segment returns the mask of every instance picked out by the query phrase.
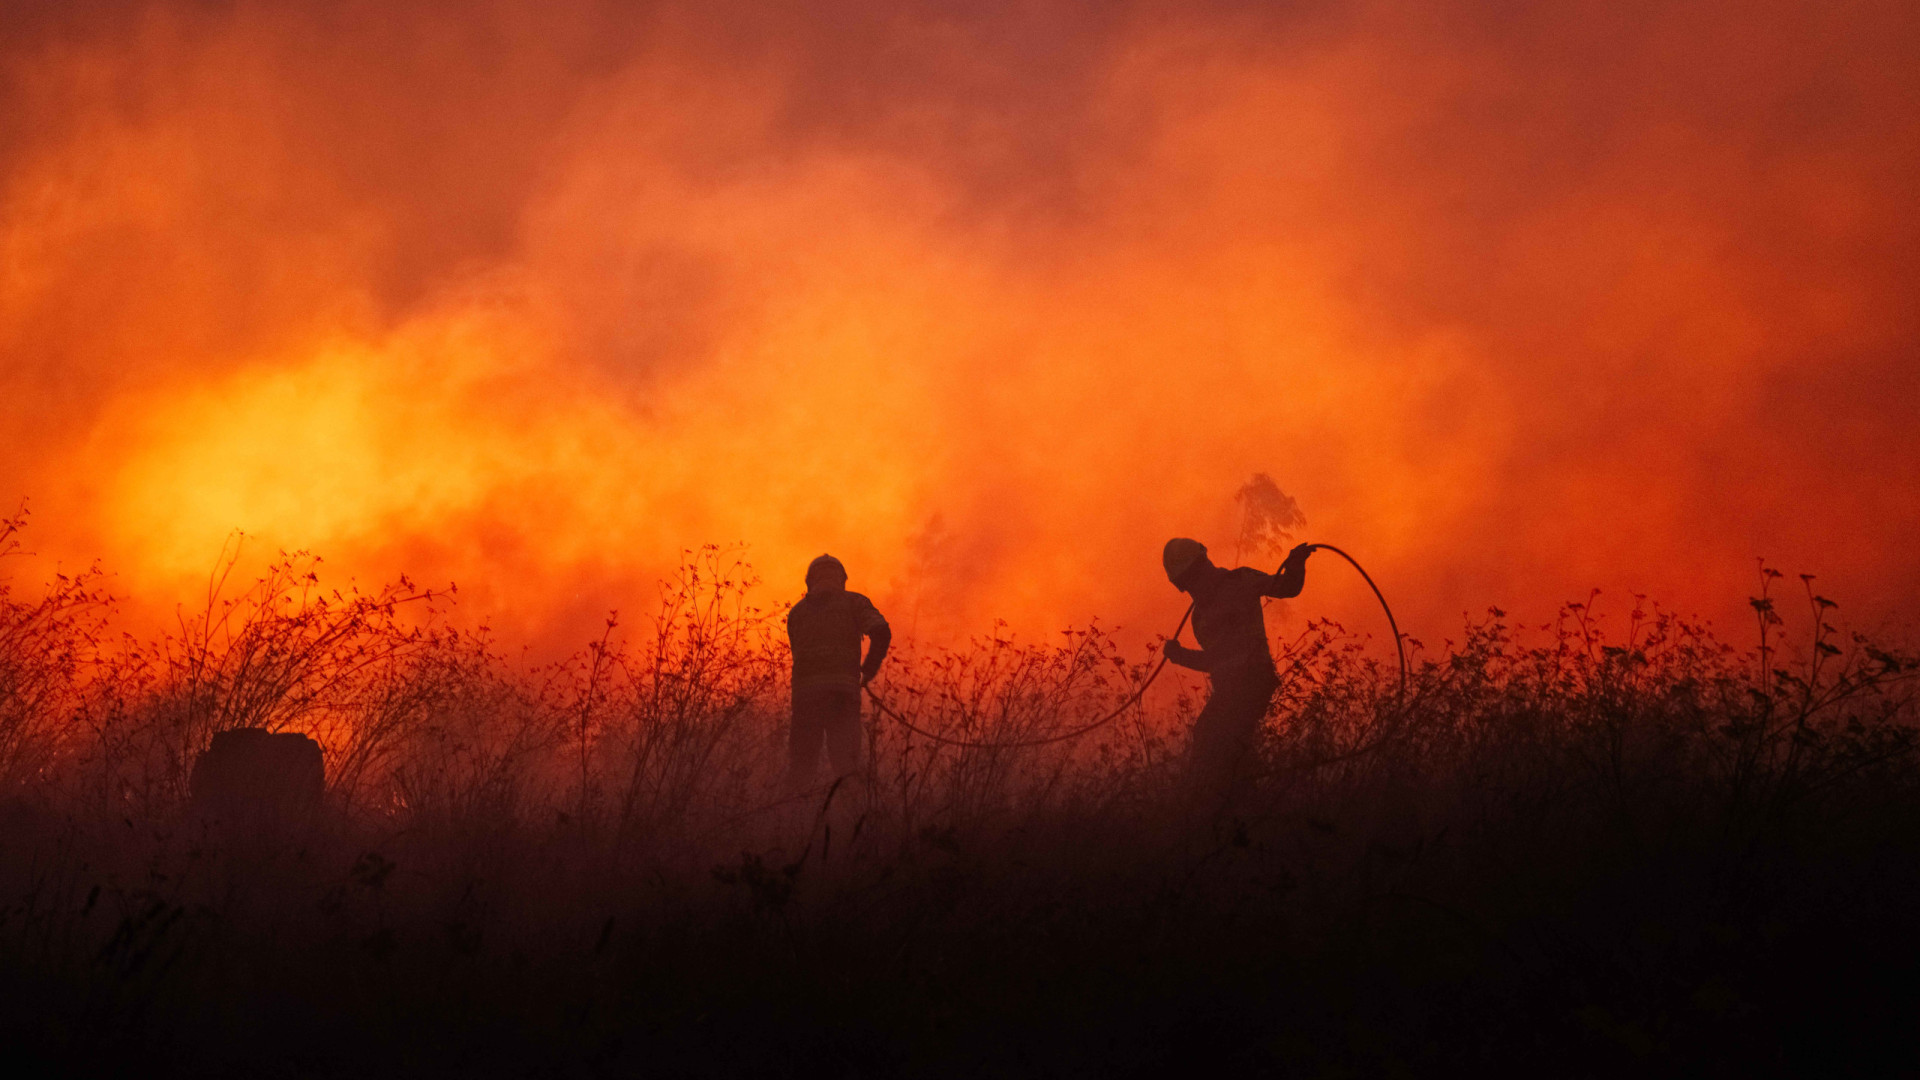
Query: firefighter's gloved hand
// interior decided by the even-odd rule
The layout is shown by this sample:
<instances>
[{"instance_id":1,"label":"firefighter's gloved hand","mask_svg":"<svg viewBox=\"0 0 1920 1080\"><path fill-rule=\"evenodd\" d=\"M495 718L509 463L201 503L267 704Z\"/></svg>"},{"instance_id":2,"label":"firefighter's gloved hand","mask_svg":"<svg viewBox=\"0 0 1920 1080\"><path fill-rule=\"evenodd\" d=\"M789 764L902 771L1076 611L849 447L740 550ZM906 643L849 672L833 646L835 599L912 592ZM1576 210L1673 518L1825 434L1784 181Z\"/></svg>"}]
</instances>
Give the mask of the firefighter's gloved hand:
<instances>
[{"instance_id":1,"label":"firefighter's gloved hand","mask_svg":"<svg viewBox=\"0 0 1920 1080\"><path fill-rule=\"evenodd\" d=\"M1198 650L1191 649L1176 640L1167 640L1162 645L1163 654L1168 661L1177 665L1185 667L1193 667Z\"/></svg>"},{"instance_id":2,"label":"firefighter's gloved hand","mask_svg":"<svg viewBox=\"0 0 1920 1080\"><path fill-rule=\"evenodd\" d=\"M1286 563L1303 564L1307 558L1313 552L1315 545L1308 543L1302 543L1294 547L1289 553L1286 559Z\"/></svg>"},{"instance_id":3,"label":"firefighter's gloved hand","mask_svg":"<svg viewBox=\"0 0 1920 1080\"><path fill-rule=\"evenodd\" d=\"M877 668L869 669L863 667L862 671L860 684L862 688L868 686L877 676L878 672Z\"/></svg>"}]
</instances>

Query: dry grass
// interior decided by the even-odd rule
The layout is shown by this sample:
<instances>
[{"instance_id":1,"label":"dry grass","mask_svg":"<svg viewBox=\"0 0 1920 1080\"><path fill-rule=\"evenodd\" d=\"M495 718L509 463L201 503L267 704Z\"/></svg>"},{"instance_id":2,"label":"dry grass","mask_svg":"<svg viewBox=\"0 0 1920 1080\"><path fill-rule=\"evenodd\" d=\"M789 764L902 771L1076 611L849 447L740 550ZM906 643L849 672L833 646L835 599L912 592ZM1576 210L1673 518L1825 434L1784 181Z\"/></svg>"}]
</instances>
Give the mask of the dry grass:
<instances>
[{"instance_id":1,"label":"dry grass","mask_svg":"<svg viewBox=\"0 0 1920 1080\"><path fill-rule=\"evenodd\" d=\"M875 724L867 773L810 793L783 792L786 659L778 612L755 607L753 573L731 552L690 553L650 617L555 665L526 669L437 615L444 597L403 582L367 595L323 588L313 559L291 556L245 589L215 582L200 613L161 642L114 640L98 576L59 579L32 601L0 590L0 779L6 786L0 897L0 985L13 1044L63 1067L171 1066L203 1073L1141 1073L1204 1052L1262 1071L1375 1074L1475 1067L1595 1074L1654 1069L1789 1072L1852 1052L1911 1053L1906 965L1919 955L1904 901L1920 880L1914 653L1838 637L1807 581L1808 620L1786 626L1764 578L1755 648L1737 651L1675 615L1637 607L1608 625L1585 603L1521 634L1497 611L1417 661L1407 701L1358 639L1321 622L1281 645L1285 687L1261 747L1260 778L1231 805L1196 805L1177 790L1179 736L1196 703L1171 686L1084 740L1024 750L954 748ZM926 730L1016 740L1060 730L1123 700L1147 668L1094 627L1042 647L992 635L961 649L901 651L885 691ZM218 731L241 725L310 732L326 747L330 800L324 815L281 829L217 827L186 814L184 784L194 756Z\"/></svg>"}]
</instances>

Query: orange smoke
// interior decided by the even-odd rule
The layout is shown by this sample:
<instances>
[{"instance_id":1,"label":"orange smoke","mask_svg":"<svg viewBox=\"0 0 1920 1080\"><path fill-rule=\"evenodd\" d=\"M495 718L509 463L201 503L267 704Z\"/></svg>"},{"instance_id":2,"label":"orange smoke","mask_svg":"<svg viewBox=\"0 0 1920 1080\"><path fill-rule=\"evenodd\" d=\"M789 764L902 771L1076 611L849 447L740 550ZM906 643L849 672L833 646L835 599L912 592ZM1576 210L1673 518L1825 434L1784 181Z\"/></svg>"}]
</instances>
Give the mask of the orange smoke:
<instances>
[{"instance_id":1,"label":"orange smoke","mask_svg":"<svg viewBox=\"0 0 1920 1080\"><path fill-rule=\"evenodd\" d=\"M0 146L0 490L32 498L42 556L115 568L134 607L163 612L202 579L231 531L324 554L338 574L459 581L469 611L528 638L571 640L608 608L645 609L654 577L687 545L741 541L783 597L812 555L832 550L897 621L931 636L974 630L996 616L1041 633L1092 616L1149 627L1178 613L1156 559L1166 536L1191 533L1232 554L1240 485L1266 471L1305 508L1308 530L1366 559L1416 634L1442 634L1461 611L1497 603L1537 615L1596 584L1718 614L1738 610L1761 554L1880 619L1920 593L1908 538L1920 524L1910 417L1919 414L1917 25L1907 6L1573 5L1541 13L1473 3L1277 13L1261 5L959 8L922 5L510 5L45 5L3 33L8 122ZM1371 623L1365 589L1330 563L1296 607Z\"/></svg>"}]
</instances>

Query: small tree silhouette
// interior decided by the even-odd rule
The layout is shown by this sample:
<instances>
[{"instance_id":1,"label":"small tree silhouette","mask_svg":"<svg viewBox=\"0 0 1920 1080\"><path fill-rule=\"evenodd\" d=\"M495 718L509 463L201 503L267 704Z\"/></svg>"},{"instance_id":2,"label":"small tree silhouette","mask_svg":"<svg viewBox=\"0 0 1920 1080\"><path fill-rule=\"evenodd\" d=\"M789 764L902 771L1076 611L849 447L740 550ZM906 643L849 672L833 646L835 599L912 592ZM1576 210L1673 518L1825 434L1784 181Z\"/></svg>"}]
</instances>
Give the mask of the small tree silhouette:
<instances>
[{"instance_id":1,"label":"small tree silhouette","mask_svg":"<svg viewBox=\"0 0 1920 1080\"><path fill-rule=\"evenodd\" d=\"M1276 560L1283 557L1294 536L1293 530L1305 526L1306 520L1296 500L1282 491L1267 473L1255 473L1250 480L1239 488L1234 497L1242 510L1242 525L1236 545L1235 562L1243 558L1264 557Z\"/></svg>"}]
</instances>

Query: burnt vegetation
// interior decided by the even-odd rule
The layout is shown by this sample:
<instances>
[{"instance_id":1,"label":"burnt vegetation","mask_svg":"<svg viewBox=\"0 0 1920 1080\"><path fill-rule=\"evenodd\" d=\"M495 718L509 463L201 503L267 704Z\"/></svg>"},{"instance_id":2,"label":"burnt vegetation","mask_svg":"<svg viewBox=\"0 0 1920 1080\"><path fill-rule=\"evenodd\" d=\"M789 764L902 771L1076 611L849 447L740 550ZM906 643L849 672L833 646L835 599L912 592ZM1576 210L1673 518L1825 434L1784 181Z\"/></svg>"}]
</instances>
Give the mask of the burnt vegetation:
<instances>
[{"instance_id":1,"label":"burnt vegetation","mask_svg":"<svg viewBox=\"0 0 1920 1080\"><path fill-rule=\"evenodd\" d=\"M1172 680L1086 738L1020 749L950 747L885 722L871 725L867 772L809 792L783 791L786 664L778 611L756 607L753 572L730 551L692 550L651 613L558 663L530 666L441 618L446 596L405 581L367 594L324 587L313 559L290 555L253 583L215 580L201 606L158 642L116 637L101 575L62 577L28 597L0 578L0 1022L12 1053L46 1067L262 1075L891 1075L1143 1075L1193 1061L1308 1075L1415 1074L1470 1067L1570 1075L1842 1072L1915 1061L1912 902L1920 873L1920 746L1915 743L1917 654L1836 632L1832 601L1764 570L1751 648L1730 647L1685 618L1639 603L1604 618L1591 597L1544 626L1514 627L1495 609L1437 649L1418 648L1406 698L1375 644L1322 622L1279 644L1285 688L1265 730L1256 781L1227 807L1182 796L1178 739L1198 702ZM1152 660L1090 626L1042 646L991 635L960 649L898 649L882 690L919 728L974 742L1041 738L1126 701ZM301 812L209 813L189 800L194 763L218 733L246 728L310 734L325 751L326 796Z\"/></svg>"}]
</instances>

